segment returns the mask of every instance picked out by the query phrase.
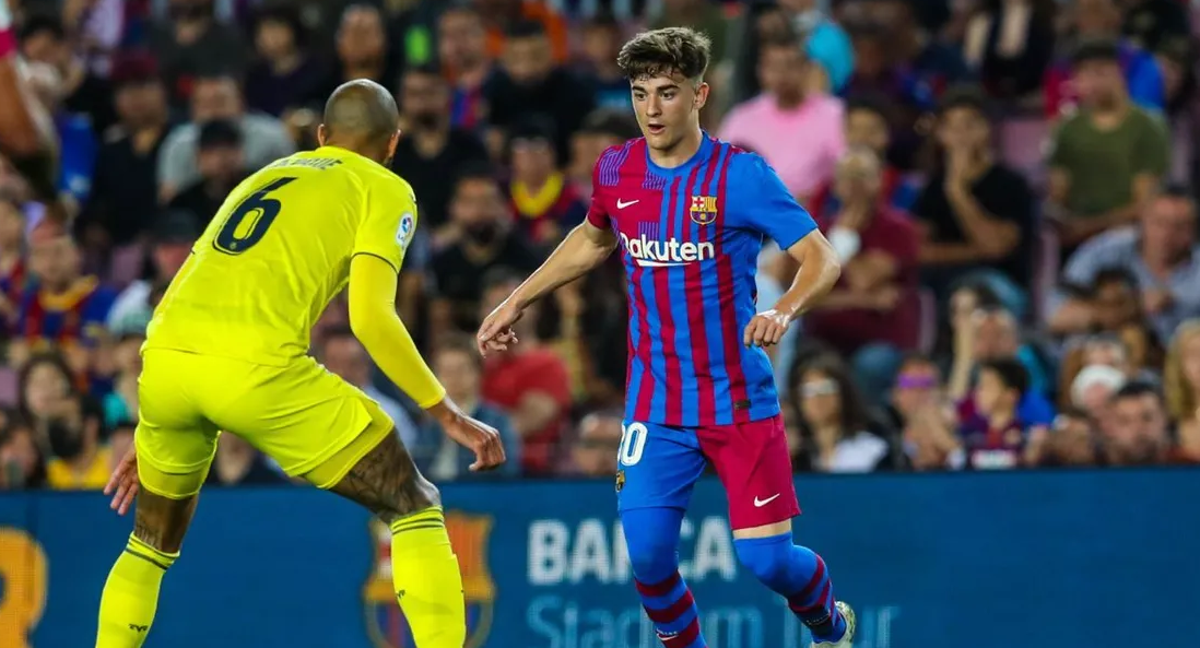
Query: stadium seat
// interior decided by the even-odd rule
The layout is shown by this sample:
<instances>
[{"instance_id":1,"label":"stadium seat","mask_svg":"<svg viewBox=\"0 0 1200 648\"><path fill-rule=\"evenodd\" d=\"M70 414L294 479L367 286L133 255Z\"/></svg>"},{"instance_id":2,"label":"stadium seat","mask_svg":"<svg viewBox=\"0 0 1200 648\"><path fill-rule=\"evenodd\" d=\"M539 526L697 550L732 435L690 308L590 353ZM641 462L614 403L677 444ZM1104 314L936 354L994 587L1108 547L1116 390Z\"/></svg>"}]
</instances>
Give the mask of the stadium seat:
<instances>
[{"instance_id":1,"label":"stadium seat","mask_svg":"<svg viewBox=\"0 0 1200 648\"><path fill-rule=\"evenodd\" d=\"M919 306L919 322L918 349L923 353L931 353L936 342L938 329L938 319L937 298L933 291L926 287L920 287L917 294Z\"/></svg>"}]
</instances>

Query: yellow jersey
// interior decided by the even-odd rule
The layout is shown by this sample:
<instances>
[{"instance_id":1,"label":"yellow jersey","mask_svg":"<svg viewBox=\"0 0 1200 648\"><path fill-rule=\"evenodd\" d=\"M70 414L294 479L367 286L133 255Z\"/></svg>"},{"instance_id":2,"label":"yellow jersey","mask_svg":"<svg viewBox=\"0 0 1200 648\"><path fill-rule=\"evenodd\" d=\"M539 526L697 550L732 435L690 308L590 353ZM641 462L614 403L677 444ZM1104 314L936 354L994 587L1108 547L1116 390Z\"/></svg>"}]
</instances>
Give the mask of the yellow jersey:
<instances>
[{"instance_id":1,"label":"yellow jersey","mask_svg":"<svg viewBox=\"0 0 1200 648\"><path fill-rule=\"evenodd\" d=\"M279 159L244 180L231 193L195 245L190 256L168 288L149 325L144 349L169 349L237 359L263 365L282 366L308 352L311 329L332 298L347 285L351 258L360 254L373 255L387 262L398 272L417 225L416 199L410 185L384 166L348 150L329 146Z\"/></svg>"}]
</instances>

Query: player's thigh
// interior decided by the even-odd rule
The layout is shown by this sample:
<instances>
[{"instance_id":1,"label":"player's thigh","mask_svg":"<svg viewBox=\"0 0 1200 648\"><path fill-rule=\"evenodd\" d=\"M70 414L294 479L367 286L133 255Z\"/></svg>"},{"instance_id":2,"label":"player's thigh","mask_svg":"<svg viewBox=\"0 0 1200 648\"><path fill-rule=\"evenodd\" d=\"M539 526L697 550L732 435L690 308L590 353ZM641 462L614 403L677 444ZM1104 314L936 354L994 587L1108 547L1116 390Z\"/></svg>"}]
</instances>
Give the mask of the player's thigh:
<instances>
[{"instance_id":1,"label":"player's thigh","mask_svg":"<svg viewBox=\"0 0 1200 648\"><path fill-rule=\"evenodd\" d=\"M700 445L712 463L726 490L731 524L734 530L765 526L789 520L800 512L794 485L785 427L781 414L771 418L745 423L703 428L699 431Z\"/></svg>"},{"instance_id":2,"label":"player's thigh","mask_svg":"<svg viewBox=\"0 0 1200 648\"><path fill-rule=\"evenodd\" d=\"M357 458L340 479L330 485L328 490L359 503L388 524L416 512L441 504L440 495L436 487L422 476L400 438L393 430L363 455Z\"/></svg>"},{"instance_id":3,"label":"player's thigh","mask_svg":"<svg viewBox=\"0 0 1200 648\"><path fill-rule=\"evenodd\" d=\"M618 450L617 465L617 478L618 507L620 511L652 507L687 508L695 481L703 474L707 462L699 447L695 435L691 430L627 420L623 425L622 440Z\"/></svg>"},{"instance_id":4,"label":"player's thigh","mask_svg":"<svg viewBox=\"0 0 1200 648\"><path fill-rule=\"evenodd\" d=\"M175 352L151 350L144 355L142 372L139 378L139 420L135 434L139 479L143 488L154 494L171 499L184 499L198 493L206 477L216 449L218 430L204 414L194 394L206 371L199 356Z\"/></svg>"},{"instance_id":5,"label":"player's thigh","mask_svg":"<svg viewBox=\"0 0 1200 648\"><path fill-rule=\"evenodd\" d=\"M343 478L352 466L392 432L394 424L378 405L361 391L327 370L312 359L305 357L294 361L285 367L252 366L250 385L234 400L226 402L213 419L221 428L236 433L261 451L273 458L288 475L303 477L321 488L328 488Z\"/></svg>"}]
</instances>

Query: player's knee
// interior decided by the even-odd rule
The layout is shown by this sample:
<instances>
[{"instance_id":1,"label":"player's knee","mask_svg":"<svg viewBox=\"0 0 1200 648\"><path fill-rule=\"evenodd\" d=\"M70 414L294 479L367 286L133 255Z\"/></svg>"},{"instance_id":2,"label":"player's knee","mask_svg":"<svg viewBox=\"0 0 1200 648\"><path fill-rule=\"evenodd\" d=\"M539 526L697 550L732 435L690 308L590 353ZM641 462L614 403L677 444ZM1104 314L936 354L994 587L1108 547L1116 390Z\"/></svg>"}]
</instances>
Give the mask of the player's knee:
<instances>
[{"instance_id":1,"label":"player's knee","mask_svg":"<svg viewBox=\"0 0 1200 648\"><path fill-rule=\"evenodd\" d=\"M671 576L678 569L677 540L664 535L651 532L644 529L629 528L624 531L630 564L635 577L643 583L657 583Z\"/></svg>"},{"instance_id":2,"label":"player's knee","mask_svg":"<svg viewBox=\"0 0 1200 648\"><path fill-rule=\"evenodd\" d=\"M740 563L761 582L776 590L776 585L792 582L795 561L793 554L796 549L789 534L769 538L735 539L735 550Z\"/></svg>"}]
</instances>

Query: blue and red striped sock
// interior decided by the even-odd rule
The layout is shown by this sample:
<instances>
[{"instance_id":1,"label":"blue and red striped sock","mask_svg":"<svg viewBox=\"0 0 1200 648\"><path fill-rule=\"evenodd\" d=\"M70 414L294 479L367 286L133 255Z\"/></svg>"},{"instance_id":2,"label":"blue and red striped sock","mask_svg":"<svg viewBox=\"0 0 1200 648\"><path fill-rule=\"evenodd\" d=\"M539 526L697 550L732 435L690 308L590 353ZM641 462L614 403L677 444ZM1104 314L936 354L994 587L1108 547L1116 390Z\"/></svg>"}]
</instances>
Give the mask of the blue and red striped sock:
<instances>
[{"instance_id":1,"label":"blue and red striped sock","mask_svg":"<svg viewBox=\"0 0 1200 648\"><path fill-rule=\"evenodd\" d=\"M659 638L665 648L706 648L706 643L701 632L698 611L693 595L677 570L665 580L652 584L635 581L636 588L642 599L644 609L653 623Z\"/></svg>"},{"instance_id":2,"label":"blue and red striped sock","mask_svg":"<svg viewBox=\"0 0 1200 648\"><path fill-rule=\"evenodd\" d=\"M837 642L847 631L845 620L836 608L832 584L824 562L819 555L805 547L794 544L790 533L770 537L734 540L739 560L768 587L786 598L789 608L808 627L818 642Z\"/></svg>"}]
</instances>

